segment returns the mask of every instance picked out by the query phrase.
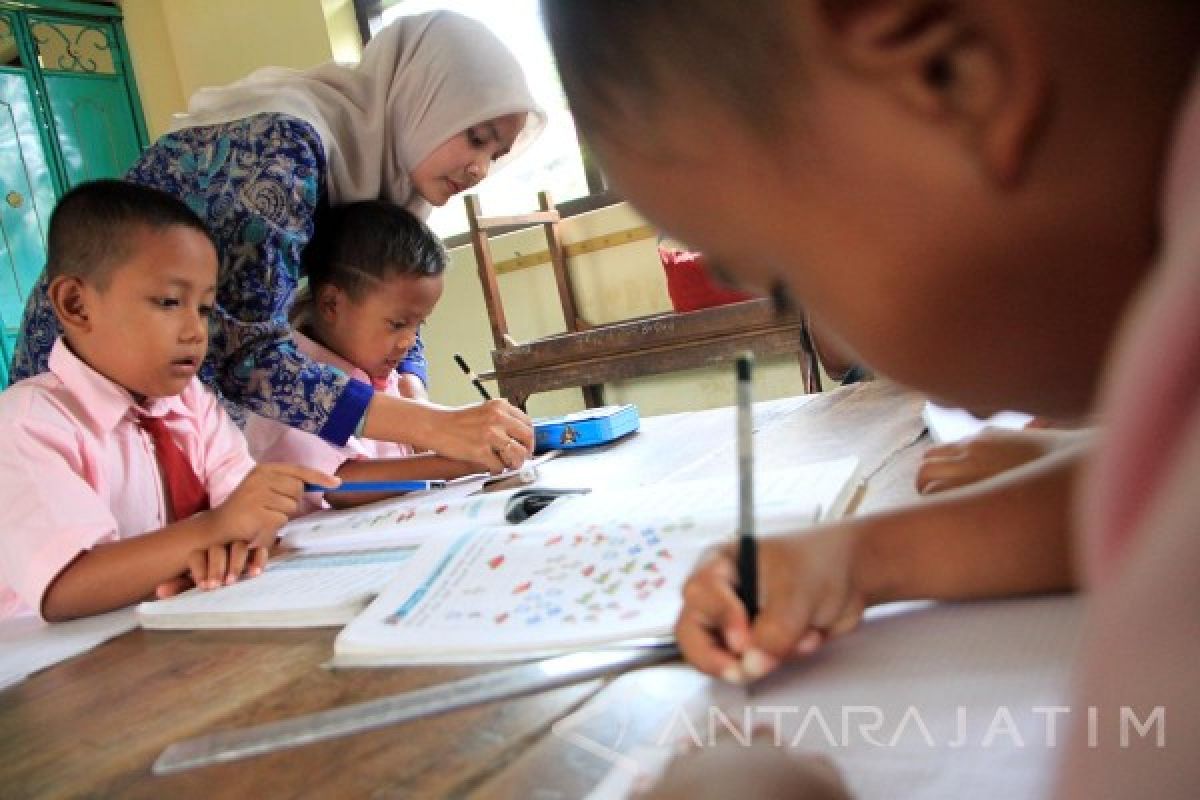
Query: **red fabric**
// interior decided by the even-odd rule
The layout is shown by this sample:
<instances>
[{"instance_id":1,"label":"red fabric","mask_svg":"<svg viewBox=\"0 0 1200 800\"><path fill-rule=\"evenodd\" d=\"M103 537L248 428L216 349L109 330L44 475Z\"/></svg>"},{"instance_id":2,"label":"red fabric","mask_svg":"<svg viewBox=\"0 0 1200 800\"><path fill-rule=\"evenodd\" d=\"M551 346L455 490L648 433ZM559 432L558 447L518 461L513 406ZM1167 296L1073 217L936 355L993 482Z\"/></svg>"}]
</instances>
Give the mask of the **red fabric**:
<instances>
[{"instance_id":1,"label":"red fabric","mask_svg":"<svg viewBox=\"0 0 1200 800\"><path fill-rule=\"evenodd\" d=\"M756 295L745 293L725 286L711 276L705 258L701 253L674 250L660 247L659 254L665 271L668 291L674 310L678 312L691 311L754 299Z\"/></svg>"},{"instance_id":2,"label":"red fabric","mask_svg":"<svg viewBox=\"0 0 1200 800\"><path fill-rule=\"evenodd\" d=\"M187 458L172 437L162 418L143 416L139 420L140 426L149 433L154 442L156 454L166 487L167 500L173 514L172 521L180 521L209 508L209 497L205 487L196 474Z\"/></svg>"}]
</instances>

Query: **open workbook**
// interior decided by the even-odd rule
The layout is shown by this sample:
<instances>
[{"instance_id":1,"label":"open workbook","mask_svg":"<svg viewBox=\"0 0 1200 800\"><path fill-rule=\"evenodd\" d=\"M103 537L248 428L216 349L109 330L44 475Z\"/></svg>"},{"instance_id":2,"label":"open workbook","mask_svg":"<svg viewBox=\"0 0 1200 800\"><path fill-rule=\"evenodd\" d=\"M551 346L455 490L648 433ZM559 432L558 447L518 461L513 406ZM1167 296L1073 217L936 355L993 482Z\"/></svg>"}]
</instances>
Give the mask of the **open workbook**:
<instances>
[{"instance_id":1,"label":"open workbook","mask_svg":"<svg viewBox=\"0 0 1200 800\"><path fill-rule=\"evenodd\" d=\"M559 498L573 495L576 491L530 488L454 497L425 493L416 498L394 498L352 510L316 512L286 525L281 531L282 555L273 558L262 575L210 591L194 589L172 598L141 603L136 612L142 626L151 629L325 627L345 624L365 607L423 541L440 533L446 535L478 526L522 522Z\"/></svg>"},{"instance_id":2,"label":"open workbook","mask_svg":"<svg viewBox=\"0 0 1200 800\"><path fill-rule=\"evenodd\" d=\"M332 626L356 620L338 640L335 664L358 664L503 660L668 631L677 609L680 586L701 551L733 532L736 512L736 483L714 479L663 483L632 490L597 490L588 494L563 496L537 487L443 501L393 500L343 512L326 512L285 527L285 542L299 548L271 561L263 575L208 592L193 590L169 599L139 605L138 620L147 628L263 628ZM756 518L763 533L791 530L840 515L856 484L856 459L843 459L757 475ZM526 516L554 497L556 502L521 525L506 525L504 521Z\"/></svg>"},{"instance_id":3,"label":"open workbook","mask_svg":"<svg viewBox=\"0 0 1200 800\"><path fill-rule=\"evenodd\" d=\"M281 543L286 547L310 552L339 552L376 548L419 545L432 536L469 526L519 524L558 499L588 491L584 489L550 489L538 487L516 489L460 495L439 491L423 492L416 498L399 497L352 509L319 511L288 523L280 531Z\"/></svg>"},{"instance_id":4,"label":"open workbook","mask_svg":"<svg viewBox=\"0 0 1200 800\"><path fill-rule=\"evenodd\" d=\"M556 505L545 515L523 526L476 528L426 542L369 607L341 632L335 642L334 666L357 666L498 661L537 657L566 651L614 645L633 639L668 636L679 610L682 584L705 549L732 536L737 486L725 481L701 480L662 484L633 491L597 492ZM784 532L841 514L856 484L856 459L845 459L760 475L756 480L756 514L765 532Z\"/></svg>"}]
</instances>

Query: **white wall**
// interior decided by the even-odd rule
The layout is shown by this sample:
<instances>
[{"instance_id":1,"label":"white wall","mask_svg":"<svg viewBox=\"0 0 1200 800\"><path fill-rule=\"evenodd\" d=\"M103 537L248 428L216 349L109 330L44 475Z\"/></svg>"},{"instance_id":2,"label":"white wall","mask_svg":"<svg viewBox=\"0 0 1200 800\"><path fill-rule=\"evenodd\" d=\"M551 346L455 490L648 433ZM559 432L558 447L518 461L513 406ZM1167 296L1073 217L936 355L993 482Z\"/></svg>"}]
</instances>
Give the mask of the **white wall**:
<instances>
[{"instance_id":1,"label":"white wall","mask_svg":"<svg viewBox=\"0 0 1200 800\"><path fill-rule=\"evenodd\" d=\"M354 61L361 51L351 0L120 0L124 25L150 135L155 139L169 128L171 114L185 110L187 100L198 88L226 84L264 66L310 67L336 59Z\"/></svg>"}]
</instances>

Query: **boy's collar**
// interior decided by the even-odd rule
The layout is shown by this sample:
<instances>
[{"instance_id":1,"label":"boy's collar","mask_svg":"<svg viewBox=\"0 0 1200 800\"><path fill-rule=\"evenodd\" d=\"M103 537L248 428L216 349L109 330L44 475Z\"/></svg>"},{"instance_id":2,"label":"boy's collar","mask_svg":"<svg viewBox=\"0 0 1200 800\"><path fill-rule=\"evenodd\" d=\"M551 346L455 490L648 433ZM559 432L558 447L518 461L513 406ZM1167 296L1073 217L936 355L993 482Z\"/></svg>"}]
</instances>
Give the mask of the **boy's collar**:
<instances>
[{"instance_id":1,"label":"boy's collar","mask_svg":"<svg viewBox=\"0 0 1200 800\"><path fill-rule=\"evenodd\" d=\"M179 395L162 398L151 398L139 404L131 392L98 372L73 352L64 338L60 336L53 346L49 357L48 368L80 402L78 412L82 420L99 436L112 431L121 419L130 414L166 417L172 413L185 414L189 411Z\"/></svg>"}]
</instances>

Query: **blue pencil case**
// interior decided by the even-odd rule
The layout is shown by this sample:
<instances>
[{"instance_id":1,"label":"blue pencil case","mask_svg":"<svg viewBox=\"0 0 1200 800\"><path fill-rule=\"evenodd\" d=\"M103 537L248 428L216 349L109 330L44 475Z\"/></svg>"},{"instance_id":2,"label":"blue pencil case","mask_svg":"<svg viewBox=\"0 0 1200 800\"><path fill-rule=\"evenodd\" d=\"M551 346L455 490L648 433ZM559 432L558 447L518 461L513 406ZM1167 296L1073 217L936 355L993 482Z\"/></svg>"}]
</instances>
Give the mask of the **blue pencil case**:
<instances>
[{"instance_id":1,"label":"blue pencil case","mask_svg":"<svg viewBox=\"0 0 1200 800\"><path fill-rule=\"evenodd\" d=\"M557 417L539 419L534 421L535 443L535 452L541 453L548 450L580 448L606 444L638 430L640 422L637 406L630 404L596 408Z\"/></svg>"}]
</instances>

